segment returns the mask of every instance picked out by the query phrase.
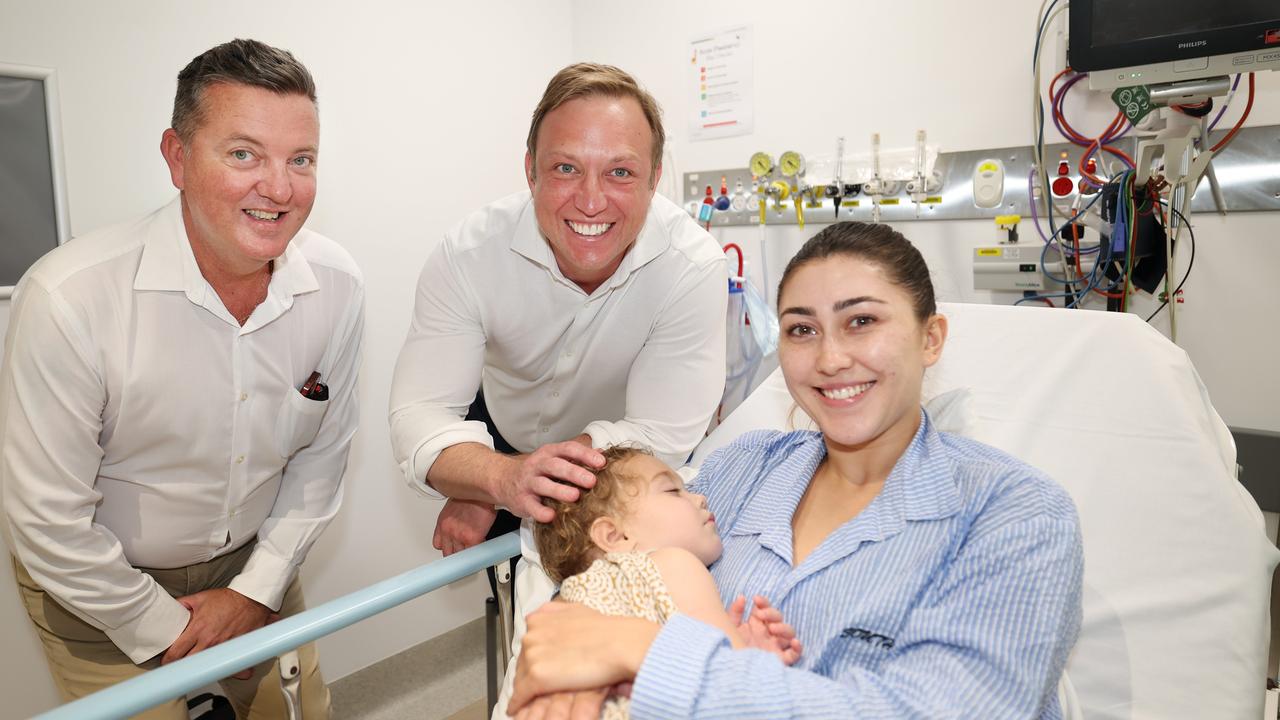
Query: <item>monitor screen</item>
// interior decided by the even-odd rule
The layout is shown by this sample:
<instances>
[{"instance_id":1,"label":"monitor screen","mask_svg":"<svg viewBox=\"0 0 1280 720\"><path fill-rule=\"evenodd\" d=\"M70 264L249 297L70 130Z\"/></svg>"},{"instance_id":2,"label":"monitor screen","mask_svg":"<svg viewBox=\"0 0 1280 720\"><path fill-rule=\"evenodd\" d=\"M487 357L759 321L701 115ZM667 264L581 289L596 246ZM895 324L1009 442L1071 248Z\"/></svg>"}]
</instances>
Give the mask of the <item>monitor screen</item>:
<instances>
[{"instance_id":1,"label":"monitor screen","mask_svg":"<svg viewBox=\"0 0 1280 720\"><path fill-rule=\"evenodd\" d=\"M1211 3L1200 0L1073 0L1070 11L1069 59L1073 70L1090 73L1090 85L1111 87L1169 82L1280 67L1280 0L1220 0Z\"/></svg>"},{"instance_id":2,"label":"monitor screen","mask_svg":"<svg viewBox=\"0 0 1280 720\"><path fill-rule=\"evenodd\" d=\"M1091 46L1103 48L1119 46L1135 42L1175 38L1206 31L1242 28L1263 21L1280 21L1280 5L1273 0L1237 0L1210 5L1199 0L1164 0L1157 5L1139 0L1094 0L1091 22ZM1166 42L1156 46L1151 60L1170 60L1178 57L1178 42Z\"/></svg>"},{"instance_id":3,"label":"monitor screen","mask_svg":"<svg viewBox=\"0 0 1280 720\"><path fill-rule=\"evenodd\" d=\"M56 97L48 74L39 69L0 65L0 298L7 297L12 288L35 260L67 239L65 204L58 152L59 144L56 117L50 110L56 108Z\"/></svg>"}]
</instances>

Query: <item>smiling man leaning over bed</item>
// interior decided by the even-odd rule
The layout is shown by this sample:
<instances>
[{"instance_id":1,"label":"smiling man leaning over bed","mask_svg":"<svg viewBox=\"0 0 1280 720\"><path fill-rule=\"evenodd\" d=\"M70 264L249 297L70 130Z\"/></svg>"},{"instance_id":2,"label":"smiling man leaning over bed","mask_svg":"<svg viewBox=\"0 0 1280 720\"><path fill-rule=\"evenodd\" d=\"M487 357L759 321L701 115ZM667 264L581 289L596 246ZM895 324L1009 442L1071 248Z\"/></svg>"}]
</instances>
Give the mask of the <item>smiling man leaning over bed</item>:
<instances>
[{"instance_id":1,"label":"smiling man leaning over bed","mask_svg":"<svg viewBox=\"0 0 1280 720\"><path fill-rule=\"evenodd\" d=\"M664 139L657 103L630 76L614 67L578 63L561 70L551 81L533 117L524 164L529 190L506 197L468 216L446 236L427 261L418 284L414 317L396 368L391 395L390 420L395 456L412 488L451 497L438 519L434 544L447 555L482 541L502 506L519 516L549 521L552 512L540 503L544 496L571 502L595 481L592 473L577 465L598 466L604 461L594 449L624 442L642 443L670 463L682 463L703 435L722 392L725 374L726 265L720 247L681 209L656 193Z\"/></svg>"},{"instance_id":2,"label":"smiling man leaning over bed","mask_svg":"<svg viewBox=\"0 0 1280 720\"><path fill-rule=\"evenodd\" d=\"M682 464L704 433L722 393L725 376L726 263L718 244L679 207L655 193L665 139L657 102L626 73L609 65L575 64L554 75L533 115L524 164L529 188L477 210L449 232L428 259L419 280L412 324L397 364L391 392L390 419L395 456L411 486L425 494L451 497L438 518L433 544L447 555L516 527L511 515L495 524L499 507L545 522L553 515L541 497L572 501L595 477L580 465L599 467L604 459L593 449L626 442L645 445L670 464Z\"/></svg>"}]
</instances>

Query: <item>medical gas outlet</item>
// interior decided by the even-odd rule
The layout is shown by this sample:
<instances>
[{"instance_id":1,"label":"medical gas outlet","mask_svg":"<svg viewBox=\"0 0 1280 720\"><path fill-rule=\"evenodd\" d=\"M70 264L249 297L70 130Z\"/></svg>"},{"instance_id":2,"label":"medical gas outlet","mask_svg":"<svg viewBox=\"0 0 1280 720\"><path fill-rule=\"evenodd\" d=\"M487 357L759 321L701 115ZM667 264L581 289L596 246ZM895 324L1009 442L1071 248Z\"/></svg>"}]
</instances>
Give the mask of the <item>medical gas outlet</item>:
<instances>
[{"instance_id":1,"label":"medical gas outlet","mask_svg":"<svg viewBox=\"0 0 1280 720\"><path fill-rule=\"evenodd\" d=\"M803 157L800 153L793 151L787 151L782 154L779 161L779 168L784 178L792 178L796 183L788 188L793 201L798 225L802 230L805 224L804 217L804 205L806 197L810 195L811 189L804 182L805 162Z\"/></svg>"},{"instance_id":2,"label":"medical gas outlet","mask_svg":"<svg viewBox=\"0 0 1280 720\"><path fill-rule=\"evenodd\" d=\"M844 137L838 137L835 155L835 166L832 182L822 188L824 197L832 200L833 210L833 219L838 219L840 208L846 198L855 196L862 190L862 184L844 183Z\"/></svg>"},{"instance_id":3,"label":"medical gas outlet","mask_svg":"<svg viewBox=\"0 0 1280 720\"><path fill-rule=\"evenodd\" d=\"M712 185L712 226L798 225L797 200L808 232L813 224L845 220L888 221L991 219L1002 214L1038 215L1042 224L1057 224L1100 194L1097 179L1115 175L1121 163L1072 143L965 150L944 153L926 145L927 162L921 162L920 142L904 147L865 147L866 141L841 143L834 137L826 152L787 153L785 165L780 154L761 152L733 163L682 173L683 185L678 200L696 223L703 208L707 186ZM1274 177L1262 174L1280 158L1280 126L1243 127L1233 151L1214 155L1219 174L1230 170L1233 177ZM1211 192L1194 199L1193 212L1210 211L1218 207L1239 211L1273 211L1278 207L1273 186L1260 194L1254 184L1222 184L1223 203ZM1089 212L1081 221L1106 237L1110 229L1096 225L1097 213ZM1132 136L1118 139L1115 147L1131 153ZM1182 224L1177 214L1171 228ZM790 148L801 148L799 139Z\"/></svg>"},{"instance_id":4,"label":"medical gas outlet","mask_svg":"<svg viewBox=\"0 0 1280 720\"><path fill-rule=\"evenodd\" d=\"M927 168L926 130L918 130L916 136L916 152L914 172L912 178L906 183L906 191L914 204L916 216L919 217L921 205L932 200L931 196L941 188L941 177L937 172L931 171Z\"/></svg>"}]
</instances>

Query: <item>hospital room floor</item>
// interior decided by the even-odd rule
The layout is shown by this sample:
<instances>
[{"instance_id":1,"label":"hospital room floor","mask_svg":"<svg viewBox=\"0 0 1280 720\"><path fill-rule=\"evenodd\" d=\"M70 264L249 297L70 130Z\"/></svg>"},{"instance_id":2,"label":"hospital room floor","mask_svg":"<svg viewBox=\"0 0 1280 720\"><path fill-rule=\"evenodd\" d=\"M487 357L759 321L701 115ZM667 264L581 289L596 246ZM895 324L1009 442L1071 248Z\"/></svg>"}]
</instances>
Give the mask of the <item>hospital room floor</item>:
<instances>
[{"instance_id":1,"label":"hospital room floor","mask_svg":"<svg viewBox=\"0 0 1280 720\"><path fill-rule=\"evenodd\" d=\"M485 649L484 622L481 618L331 683L334 720L483 720L486 716Z\"/></svg>"}]
</instances>

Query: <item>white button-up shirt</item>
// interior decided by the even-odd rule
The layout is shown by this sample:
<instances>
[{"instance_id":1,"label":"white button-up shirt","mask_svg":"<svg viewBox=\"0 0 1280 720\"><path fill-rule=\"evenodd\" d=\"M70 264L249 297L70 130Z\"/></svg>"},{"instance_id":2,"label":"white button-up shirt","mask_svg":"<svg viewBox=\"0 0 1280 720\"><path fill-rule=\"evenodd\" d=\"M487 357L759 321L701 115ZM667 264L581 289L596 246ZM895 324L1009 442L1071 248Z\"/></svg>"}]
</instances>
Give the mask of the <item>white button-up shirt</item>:
<instances>
[{"instance_id":1,"label":"white button-up shirt","mask_svg":"<svg viewBox=\"0 0 1280 720\"><path fill-rule=\"evenodd\" d=\"M450 231L425 264L418 283L413 321L395 370L390 401L390 424L395 456L411 487L433 495L424 477L443 449L466 441L494 446L483 423L463 420L480 387L499 433L522 453L586 433L597 448L630 441L648 446L669 464L682 464L705 431L724 390L726 345L727 263L718 244L681 209L659 195L654 197L641 232L612 277L589 295L564 276L538 227L530 193L521 191L479 210Z\"/></svg>"},{"instance_id":2,"label":"white button-up shirt","mask_svg":"<svg viewBox=\"0 0 1280 720\"><path fill-rule=\"evenodd\" d=\"M189 613L137 567L176 568L209 560L258 539L247 565L229 587L275 610L309 548L339 508L342 476L357 421L355 390L363 325L363 281L350 255L329 239L303 228L276 262L266 298L241 327L200 272L184 230L178 199L147 217L81 237L43 257L23 278L15 295L0 376L0 476L8 545L39 585L71 611L102 630L137 663L165 650L186 626ZM297 390L315 370L330 390L327 402L305 398Z\"/></svg>"}]
</instances>

